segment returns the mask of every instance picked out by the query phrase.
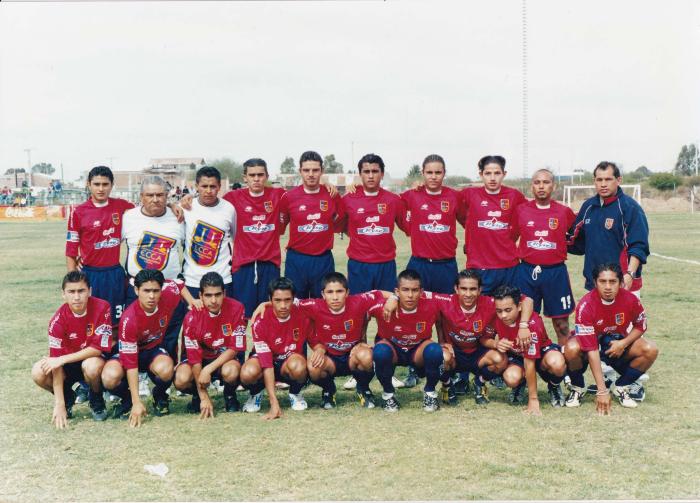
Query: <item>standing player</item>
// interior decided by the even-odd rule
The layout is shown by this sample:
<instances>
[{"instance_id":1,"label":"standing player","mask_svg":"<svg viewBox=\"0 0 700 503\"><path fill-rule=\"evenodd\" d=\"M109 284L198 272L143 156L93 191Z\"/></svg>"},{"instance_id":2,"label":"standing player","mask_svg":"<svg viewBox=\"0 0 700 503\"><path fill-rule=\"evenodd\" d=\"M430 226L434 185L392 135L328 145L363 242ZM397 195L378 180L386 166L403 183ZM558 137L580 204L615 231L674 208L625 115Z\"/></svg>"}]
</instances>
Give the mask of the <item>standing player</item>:
<instances>
[{"instance_id":1,"label":"standing player","mask_svg":"<svg viewBox=\"0 0 700 503\"><path fill-rule=\"evenodd\" d=\"M310 329L309 321L294 304L294 285L288 278L281 277L269 283L269 299L272 305L264 311L264 315L254 321L252 326L254 351L241 369L241 383L250 391L250 396L243 408L243 412L259 412L263 389L267 390L270 403L270 410L262 419L275 419L281 417L281 410L275 392L275 380L289 383L289 398L292 410L299 411L306 410L308 406L301 392L303 386L307 380L307 363L303 351Z\"/></svg>"},{"instance_id":2,"label":"standing player","mask_svg":"<svg viewBox=\"0 0 700 503\"><path fill-rule=\"evenodd\" d=\"M566 407L578 407L585 391L583 374L589 364L596 384L596 409L599 414L610 414L610 400L609 391L604 381L601 360L621 375L615 382L613 392L623 407L637 407L637 401L630 396L629 387L652 366L658 355L656 343L642 336L646 330L646 314L638 297L623 287L624 275L618 263L598 264L592 272L596 288L581 298L576 310L575 332L566 345L565 352L571 383L571 391L566 402Z\"/></svg>"},{"instance_id":3,"label":"standing player","mask_svg":"<svg viewBox=\"0 0 700 503\"><path fill-rule=\"evenodd\" d=\"M184 342L186 351L186 358L181 361L176 369L174 383L178 390L192 394L193 398L189 408L191 412L200 413L202 418L213 416L213 406L207 390L214 376L224 383L223 392L226 412L231 412L241 410L236 394L241 365L246 347L246 322L243 304L225 296L225 286L223 278L217 272L208 272L202 276L197 293L204 304L204 309L190 311L186 316L183 323Z\"/></svg>"},{"instance_id":4,"label":"standing player","mask_svg":"<svg viewBox=\"0 0 700 503\"><path fill-rule=\"evenodd\" d=\"M547 383L551 402L554 407L562 406L563 398L560 393L560 384L566 372L566 364L560 346L551 342L547 334L542 320L536 312L526 325L532 336L528 344L520 344L518 328L523 321L521 317L522 294L518 288L502 285L494 293L495 306L497 318L496 329L499 339L498 344L508 351L508 365L503 374L503 380L513 390L508 400L514 404L520 402L523 388L527 384L528 394L528 402L526 413L540 415L539 403L537 393L537 373Z\"/></svg>"},{"instance_id":5,"label":"standing player","mask_svg":"<svg viewBox=\"0 0 700 503\"><path fill-rule=\"evenodd\" d=\"M106 419L105 403L102 396L100 376L105 362L103 354L110 352L112 344L112 331L110 305L105 301L91 296L89 279L85 273L78 271L71 271L63 277L62 288L64 303L52 317L48 327L49 355L36 362L32 369L32 378L38 386L54 394L55 403L51 422L59 429L66 428L68 419L72 418L72 409L76 396L71 386L84 378L89 387L89 402L94 421L102 421Z\"/></svg>"},{"instance_id":6,"label":"standing player","mask_svg":"<svg viewBox=\"0 0 700 503\"><path fill-rule=\"evenodd\" d=\"M344 218L338 194L331 196L327 188L321 185L321 177L323 173L323 160L317 152L307 151L302 154L299 161L302 184L284 194L280 199L280 220L282 224L282 231L289 224L290 231L285 264L285 274L294 284L298 298L321 298L321 281L324 275L334 271L335 266L332 253L335 223Z\"/></svg>"},{"instance_id":7,"label":"standing player","mask_svg":"<svg viewBox=\"0 0 700 503\"><path fill-rule=\"evenodd\" d=\"M142 269L134 279L134 287L137 298L125 311L119 325L119 349L118 360L113 358L105 364L102 376L104 387L121 398L122 402L115 412L118 417L124 417L129 413L129 424L134 427L139 426L146 410L140 399L138 391L138 372L147 372L155 386L152 391L154 412L157 416L169 414L169 401L166 391L172 382L174 362L164 347L166 330L182 296L191 306L194 300L181 281L166 281L160 271L151 269Z\"/></svg>"}]
</instances>

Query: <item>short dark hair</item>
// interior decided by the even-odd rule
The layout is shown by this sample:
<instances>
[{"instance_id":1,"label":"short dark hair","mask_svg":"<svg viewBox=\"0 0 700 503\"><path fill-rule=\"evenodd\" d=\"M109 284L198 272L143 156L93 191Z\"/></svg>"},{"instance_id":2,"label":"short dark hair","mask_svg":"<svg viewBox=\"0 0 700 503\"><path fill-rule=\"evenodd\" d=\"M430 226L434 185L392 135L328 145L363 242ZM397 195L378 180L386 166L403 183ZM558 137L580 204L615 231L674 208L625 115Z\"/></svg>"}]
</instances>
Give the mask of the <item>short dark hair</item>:
<instances>
[{"instance_id":1,"label":"short dark hair","mask_svg":"<svg viewBox=\"0 0 700 503\"><path fill-rule=\"evenodd\" d=\"M299 161L299 167L301 167L302 163L308 161L312 161L319 162L323 169L323 160L320 154L314 151L306 151L301 154Z\"/></svg>"},{"instance_id":2,"label":"short dark hair","mask_svg":"<svg viewBox=\"0 0 700 503\"><path fill-rule=\"evenodd\" d=\"M342 273L336 272L332 272L323 276L321 284L323 291L329 283L335 282L340 283L344 289L348 290L348 282L346 277Z\"/></svg>"},{"instance_id":3,"label":"short dark hair","mask_svg":"<svg viewBox=\"0 0 700 503\"><path fill-rule=\"evenodd\" d=\"M165 280L163 275L161 271L149 269L143 269L138 272L134 278L134 286L139 289L145 282L155 281L162 287Z\"/></svg>"},{"instance_id":4,"label":"short dark hair","mask_svg":"<svg viewBox=\"0 0 700 503\"><path fill-rule=\"evenodd\" d=\"M291 291L292 295L294 296L296 292L294 285L291 279L283 276L270 281L268 288L268 295L271 300L273 293L277 290L287 290Z\"/></svg>"},{"instance_id":5,"label":"short dark hair","mask_svg":"<svg viewBox=\"0 0 700 503\"><path fill-rule=\"evenodd\" d=\"M620 178L621 174L620 170L617 165L613 162L605 161L601 161L596 167L593 172L594 179L598 170L606 170L612 167L613 171L614 178Z\"/></svg>"},{"instance_id":6,"label":"short dark hair","mask_svg":"<svg viewBox=\"0 0 700 503\"><path fill-rule=\"evenodd\" d=\"M385 169L385 165L383 160L380 156L373 153L370 153L363 156L358 162L358 173L360 173L364 163L373 164L378 164L382 173L384 173Z\"/></svg>"},{"instance_id":7,"label":"short dark hair","mask_svg":"<svg viewBox=\"0 0 700 503\"><path fill-rule=\"evenodd\" d=\"M505 173L506 159L499 155L488 155L481 158L478 163L479 173L483 172L486 166L493 163L498 164Z\"/></svg>"},{"instance_id":8,"label":"short dark hair","mask_svg":"<svg viewBox=\"0 0 700 503\"><path fill-rule=\"evenodd\" d=\"M221 176L220 172L216 167L210 166L204 166L196 172L195 181L197 185L202 177L211 177L216 178L218 183L221 184Z\"/></svg>"},{"instance_id":9,"label":"short dark hair","mask_svg":"<svg viewBox=\"0 0 700 503\"><path fill-rule=\"evenodd\" d=\"M602 272L610 271L615 273L621 283L624 281L624 275L621 268L619 264L615 263L601 263L603 264L598 264L593 268L592 275L595 283Z\"/></svg>"},{"instance_id":10,"label":"short dark hair","mask_svg":"<svg viewBox=\"0 0 700 503\"><path fill-rule=\"evenodd\" d=\"M92 179L96 176L103 176L108 178L113 185L114 181L114 177L113 173L109 167L105 166L96 166L91 169L88 174L88 183L90 183Z\"/></svg>"},{"instance_id":11,"label":"short dark hair","mask_svg":"<svg viewBox=\"0 0 700 503\"><path fill-rule=\"evenodd\" d=\"M469 268L470 269L465 269L459 272L456 278L455 282L455 286L459 286L460 281L463 279L476 279L480 288L482 285L482 280L481 273L477 269Z\"/></svg>"},{"instance_id":12,"label":"short dark hair","mask_svg":"<svg viewBox=\"0 0 700 503\"><path fill-rule=\"evenodd\" d=\"M90 289L90 284L88 276L82 271L75 270L67 273L64 277L62 281L62 290L65 290L66 284L69 283L73 283L84 282Z\"/></svg>"},{"instance_id":13,"label":"short dark hair","mask_svg":"<svg viewBox=\"0 0 700 503\"><path fill-rule=\"evenodd\" d=\"M420 275L416 270L410 269L405 269L398 274L397 281L397 286L401 280L415 281L417 280L422 288L422 283Z\"/></svg>"},{"instance_id":14,"label":"short dark hair","mask_svg":"<svg viewBox=\"0 0 700 503\"><path fill-rule=\"evenodd\" d=\"M508 285L502 285L497 287L493 294L493 298L496 300L503 300L506 298L510 297L513 301L516 306L519 305L521 296L521 290L516 287Z\"/></svg>"},{"instance_id":15,"label":"short dark hair","mask_svg":"<svg viewBox=\"0 0 700 503\"><path fill-rule=\"evenodd\" d=\"M207 287L220 287L224 292L225 290L224 281L221 275L216 272L208 272L201 277L199 287L201 293Z\"/></svg>"},{"instance_id":16,"label":"short dark hair","mask_svg":"<svg viewBox=\"0 0 700 503\"><path fill-rule=\"evenodd\" d=\"M248 168L255 167L263 167L265 171L266 176L269 176L267 165L266 161L260 158L252 158L247 160L243 164L243 175L247 174Z\"/></svg>"},{"instance_id":17,"label":"short dark hair","mask_svg":"<svg viewBox=\"0 0 700 503\"><path fill-rule=\"evenodd\" d=\"M432 154L427 156L426 156L422 164L422 169L424 170L426 166L426 164L433 162L438 162L442 164L443 168L443 169L446 173L446 164L442 156L441 156L437 154Z\"/></svg>"}]
</instances>

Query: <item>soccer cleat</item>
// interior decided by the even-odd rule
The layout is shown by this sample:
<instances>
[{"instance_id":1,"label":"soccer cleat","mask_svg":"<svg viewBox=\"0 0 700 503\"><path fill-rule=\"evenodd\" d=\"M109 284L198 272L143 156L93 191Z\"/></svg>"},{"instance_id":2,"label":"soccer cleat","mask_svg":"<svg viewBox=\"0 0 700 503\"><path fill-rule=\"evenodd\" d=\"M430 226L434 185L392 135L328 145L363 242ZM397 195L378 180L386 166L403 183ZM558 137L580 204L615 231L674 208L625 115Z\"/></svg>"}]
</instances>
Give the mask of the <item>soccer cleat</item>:
<instances>
[{"instance_id":1,"label":"soccer cleat","mask_svg":"<svg viewBox=\"0 0 700 503\"><path fill-rule=\"evenodd\" d=\"M571 408L576 407L580 407L582 399L586 391L585 388L581 388L573 385L571 385L569 393L565 401L565 406Z\"/></svg>"},{"instance_id":2,"label":"soccer cleat","mask_svg":"<svg viewBox=\"0 0 700 503\"><path fill-rule=\"evenodd\" d=\"M249 397L245 403L242 408L243 412L251 413L255 413L260 411L262 398L262 390L260 392L254 395L250 393Z\"/></svg>"},{"instance_id":3,"label":"soccer cleat","mask_svg":"<svg viewBox=\"0 0 700 503\"><path fill-rule=\"evenodd\" d=\"M80 381L75 391L75 404L79 404L84 403L89 401L89 393L90 389L86 382Z\"/></svg>"},{"instance_id":4,"label":"soccer cleat","mask_svg":"<svg viewBox=\"0 0 700 503\"><path fill-rule=\"evenodd\" d=\"M521 383L513 389L510 392L507 399L509 404L514 405L521 405L526 402L526 398L524 392L523 392L526 388L525 383Z\"/></svg>"},{"instance_id":5,"label":"soccer cleat","mask_svg":"<svg viewBox=\"0 0 700 503\"><path fill-rule=\"evenodd\" d=\"M586 392L589 394L594 395L597 393L597 386L595 383L590 385L586 388ZM613 381L609 379L605 379L605 385L608 390L612 386Z\"/></svg>"},{"instance_id":6,"label":"soccer cleat","mask_svg":"<svg viewBox=\"0 0 700 503\"><path fill-rule=\"evenodd\" d=\"M457 394L455 390L454 385L442 383L440 394L441 399L443 403L453 406L457 404Z\"/></svg>"},{"instance_id":7,"label":"soccer cleat","mask_svg":"<svg viewBox=\"0 0 700 503\"><path fill-rule=\"evenodd\" d=\"M486 383L482 383L480 378L478 376L473 379L474 389L474 395L475 401L477 405L485 405L489 403L488 394L488 389Z\"/></svg>"},{"instance_id":8,"label":"soccer cleat","mask_svg":"<svg viewBox=\"0 0 700 503\"><path fill-rule=\"evenodd\" d=\"M617 397L619 401L621 406L627 408L634 408L638 406L637 402L630 397L628 386L615 386L613 389L613 395Z\"/></svg>"},{"instance_id":9,"label":"soccer cleat","mask_svg":"<svg viewBox=\"0 0 700 503\"><path fill-rule=\"evenodd\" d=\"M367 391L361 392L357 391L357 395L360 403L362 407L370 409L375 407L374 396L369 388Z\"/></svg>"},{"instance_id":10,"label":"soccer cleat","mask_svg":"<svg viewBox=\"0 0 700 503\"><path fill-rule=\"evenodd\" d=\"M556 384L548 383L548 392L550 400L550 404L554 407L560 407L564 406L564 400L560 384Z\"/></svg>"},{"instance_id":11,"label":"soccer cleat","mask_svg":"<svg viewBox=\"0 0 700 503\"><path fill-rule=\"evenodd\" d=\"M470 389L469 381L465 379L462 379L458 374L456 378L452 383L453 386L457 395L464 395L468 393Z\"/></svg>"},{"instance_id":12,"label":"soccer cleat","mask_svg":"<svg viewBox=\"0 0 700 503\"><path fill-rule=\"evenodd\" d=\"M404 388L406 386L404 382L405 381L402 381L395 376L392 376L392 386L396 389L400 388Z\"/></svg>"},{"instance_id":13,"label":"soccer cleat","mask_svg":"<svg viewBox=\"0 0 700 503\"><path fill-rule=\"evenodd\" d=\"M433 412L437 411L440 407L438 397L429 395L427 392L424 392L423 410L427 412Z\"/></svg>"},{"instance_id":14,"label":"soccer cleat","mask_svg":"<svg viewBox=\"0 0 700 503\"><path fill-rule=\"evenodd\" d=\"M107 413L104 398L102 393L92 393L92 391L89 395L89 404L92 414L93 420L98 421L103 421L107 419Z\"/></svg>"},{"instance_id":15,"label":"soccer cleat","mask_svg":"<svg viewBox=\"0 0 700 503\"><path fill-rule=\"evenodd\" d=\"M72 409L77 401L77 393L68 387L64 387L64 399L66 411L66 417L71 420L73 416Z\"/></svg>"},{"instance_id":16,"label":"soccer cleat","mask_svg":"<svg viewBox=\"0 0 700 503\"><path fill-rule=\"evenodd\" d=\"M394 413L394 412L398 412L400 407L398 400L392 394L392 396L384 400L384 404L383 409L384 411Z\"/></svg>"},{"instance_id":17,"label":"soccer cleat","mask_svg":"<svg viewBox=\"0 0 700 503\"><path fill-rule=\"evenodd\" d=\"M148 374L142 371L139 375L139 396L148 396L151 392L149 386Z\"/></svg>"},{"instance_id":18,"label":"soccer cleat","mask_svg":"<svg viewBox=\"0 0 700 503\"><path fill-rule=\"evenodd\" d=\"M638 402L644 401L645 397L645 389L640 383L641 379L629 385L628 388L629 394L632 399Z\"/></svg>"},{"instance_id":19,"label":"soccer cleat","mask_svg":"<svg viewBox=\"0 0 700 503\"><path fill-rule=\"evenodd\" d=\"M504 389L507 387L502 377L498 376L490 381L490 385L491 383L495 388L500 389Z\"/></svg>"},{"instance_id":20,"label":"soccer cleat","mask_svg":"<svg viewBox=\"0 0 700 503\"><path fill-rule=\"evenodd\" d=\"M131 411L132 405L131 401L125 402L122 400L116 404L112 411L112 417L115 419L127 420L129 417Z\"/></svg>"},{"instance_id":21,"label":"soccer cleat","mask_svg":"<svg viewBox=\"0 0 700 503\"><path fill-rule=\"evenodd\" d=\"M153 409L154 415L159 417L170 414L169 403L171 402L167 396L165 397L161 397L157 399L153 396Z\"/></svg>"},{"instance_id":22,"label":"soccer cleat","mask_svg":"<svg viewBox=\"0 0 700 503\"><path fill-rule=\"evenodd\" d=\"M336 407L336 402L335 395L336 394L324 391L322 394L322 400L321 407L328 410Z\"/></svg>"},{"instance_id":23,"label":"soccer cleat","mask_svg":"<svg viewBox=\"0 0 700 503\"><path fill-rule=\"evenodd\" d=\"M277 381L275 384L275 388L278 389L282 390L287 389L290 387L288 383Z\"/></svg>"},{"instance_id":24,"label":"soccer cleat","mask_svg":"<svg viewBox=\"0 0 700 503\"><path fill-rule=\"evenodd\" d=\"M237 412L241 410L241 407L236 394L235 393L232 395L228 395L224 396L225 412Z\"/></svg>"},{"instance_id":25,"label":"soccer cleat","mask_svg":"<svg viewBox=\"0 0 700 503\"><path fill-rule=\"evenodd\" d=\"M197 395L193 395L192 400L187 404L186 408L188 412L193 414L197 414L201 412L201 400L199 396Z\"/></svg>"},{"instance_id":26,"label":"soccer cleat","mask_svg":"<svg viewBox=\"0 0 700 503\"><path fill-rule=\"evenodd\" d=\"M296 394L289 393L289 398L291 409L295 411L303 411L307 409L308 405L306 401L301 392Z\"/></svg>"},{"instance_id":27,"label":"soccer cleat","mask_svg":"<svg viewBox=\"0 0 700 503\"><path fill-rule=\"evenodd\" d=\"M414 367L408 366L409 371L404 382L404 386L407 388L411 388L417 386L420 381L418 377Z\"/></svg>"},{"instance_id":28,"label":"soccer cleat","mask_svg":"<svg viewBox=\"0 0 700 503\"><path fill-rule=\"evenodd\" d=\"M351 376L343 385L343 389L348 390L352 390L356 388L357 383L355 378Z\"/></svg>"}]
</instances>

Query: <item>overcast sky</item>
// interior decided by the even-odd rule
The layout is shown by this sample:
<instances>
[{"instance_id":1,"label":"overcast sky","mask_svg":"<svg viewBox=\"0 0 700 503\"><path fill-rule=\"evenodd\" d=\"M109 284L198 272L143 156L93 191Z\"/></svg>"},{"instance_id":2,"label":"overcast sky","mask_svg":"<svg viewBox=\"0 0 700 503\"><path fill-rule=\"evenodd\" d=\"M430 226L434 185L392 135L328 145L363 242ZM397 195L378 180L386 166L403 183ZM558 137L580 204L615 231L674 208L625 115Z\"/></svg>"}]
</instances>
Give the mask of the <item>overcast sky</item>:
<instances>
[{"instance_id":1,"label":"overcast sky","mask_svg":"<svg viewBox=\"0 0 700 503\"><path fill-rule=\"evenodd\" d=\"M519 176L523 173L522 82L522 2L398 2L192 2L0 3L0 171L28 165L24 149L31 148L31 162L63 163L67 180L97 164L112 164L114 169L140 169L153 157L265 158L274 172L287 154L296 158L307 148L334 155L348 168L367 151L382 155L392 176L400 176L431 152L445 156L448 173L475 177L478 158L496 152L508 158L508 170ZM630 171L643 164L656 171L672 168L681 144L700 141L700 1L529 1L527 10L529 121L529 170L546 165L568 173L574 168L592 169L599 160L615 160Z\"/></svg>"}]
</instances>

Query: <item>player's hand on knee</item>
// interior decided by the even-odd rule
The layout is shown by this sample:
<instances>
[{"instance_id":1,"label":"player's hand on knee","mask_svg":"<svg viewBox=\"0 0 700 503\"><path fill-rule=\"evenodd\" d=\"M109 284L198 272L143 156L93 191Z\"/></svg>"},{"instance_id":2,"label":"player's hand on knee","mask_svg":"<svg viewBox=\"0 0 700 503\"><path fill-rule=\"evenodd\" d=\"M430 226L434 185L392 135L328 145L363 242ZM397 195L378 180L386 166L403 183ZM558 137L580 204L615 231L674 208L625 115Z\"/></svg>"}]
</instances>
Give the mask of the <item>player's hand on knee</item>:
<instances>
[{"instance_id":1,"label":"player's hand on knee","mask_svg":"<svg viewBox=\"0 0 700 503\"><path fill-rule=\"evenodd\" d=\"M63 364L61 358L51 357L44 357L41 361L40 366L45 375L48 375L52 373L52 371L62 367Z\"/></svg>"},{"instance_id":2,"label":"player's hand on knee","mask_svg":"<svg viewBox=\"0 0 700 503\"><path fill-rule=\"evenodd\" d=\"M324 348L320 347L313 351L309 360L313 368L321 367L325 360L325 356L326 352Z\"/></svg>"},{"instance_id":3,"label":"player's hand on knee","mask_svg":"<svg viewBox=\"0 0 700 503\"><path fill-rule=\"evenodd\" d=\"M610 415L611 411L611 403L612 403L610 394L609 392L601 395L596 395L596 399L595 401L597 414L603 416Z\"/></svg>"},{"instance_id":4,"label":"player's hand on knee","mask_svg":"<svg viewBox=\"0 0 700 503\"><path fill-rule=\"evenodd\" d=\"M271 406L270 410L261 418L264 420L272 420L277 419L282 417L282 413L280 408L278 407L280 406L274 407Z\"/></svg>"},{"instance_id":5,"label":"player's hand on knee","mask_svg":"<svg viewBox=\"0 0 700 503\"><path fill-rule=\"evenodd\" d=\"M513 345L511 340L505 339L499 339L497 343L496 348L499 352L506 353L510 350L513 349Z\"/></svg>"},{"instance_id":6,"label":"player's hand on knee","mask_svg":"<svg viewBox=\"0 0 700 503\"><path fill-rule=\"evenodd\" d=\"M621 357L624 352L626 348L623 340L619 340L615 341L612 341L609 346L609 349L605 351L606 355L612 358L617 358Z\"/></svg>"},{"instance_id":7,"label":"player's hand on knee","mask_svg":"<svg viewBox=\"0 0 700 503\"><path fill-rule=\"evenodd\" d=\"M206 388L210 385L211 381L211 373L204 369L202 369L197 380L198 384L204 388Z\"/></svg>"},{"instance_id":8,"label":"player's hand on knee","mask_svg":"<svg viewBox=\"0 0 700 503\"><path fill-rule=\"evenodd\" d=\"M143 417L145 417L147 413L145 406L140 402L138 403L134 403L132 407L131 412L129 416L129 425L132 427L140 427Z\"/></svg>"},{"instance_id":9,"label":"player's hand on knee","mask_svg":"<svg viewBox=\"0 0 700 503\"><path fill-rule=\"evenodd\" d=\"M214 408L212 403L210 399L206 398L201 400L200 407L200 419L205 419L210 417L214 418Z\"/></svg>"},{"instance_id":10,"label":"player's hand on knee","mask_svg":"<svg viewBox=\"0 0 700 503\"><path fill-rule=\"evenodd\" d=\"M54 408L52 418L52 424L54 424L57 429L62 429L67 428L68 424L67 412L65 406L66 405L55 405Z\"/></svg>"},{"instance_id":11,"label":"player's hand on knee","mask_svg":"<svg viewBox=\"0 0 700 503\"><path fill-rule=\"evenodd\" d=\"M529 399L527 406L522 412L527 415L539 416L543 415L541 414L540 405L538 399Z\"/></svg>"}]
</instances>

